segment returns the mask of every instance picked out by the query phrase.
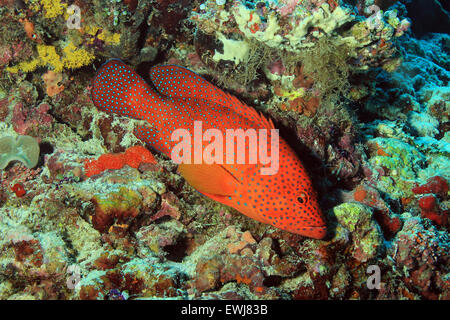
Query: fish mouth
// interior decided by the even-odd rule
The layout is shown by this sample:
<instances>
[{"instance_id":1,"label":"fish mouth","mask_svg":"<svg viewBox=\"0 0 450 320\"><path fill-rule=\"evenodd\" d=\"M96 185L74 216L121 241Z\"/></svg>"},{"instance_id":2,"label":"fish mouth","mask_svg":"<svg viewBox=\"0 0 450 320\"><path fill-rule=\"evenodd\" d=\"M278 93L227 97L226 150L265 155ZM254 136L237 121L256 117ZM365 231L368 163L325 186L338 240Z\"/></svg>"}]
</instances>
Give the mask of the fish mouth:
<instances>
[{"instance_id":1,"label":"fish mouth","mask_svg":"<svg viewBox=\"0 0 450 320\"><path fill-rule=\"evenodd\" d=\"M302 230L298 233L301 235L316 239L322 239L326 236L327 232L327 230L326 226L313 226L315 227L310 227L302 228Z\"/></svg>"}]
</instances>

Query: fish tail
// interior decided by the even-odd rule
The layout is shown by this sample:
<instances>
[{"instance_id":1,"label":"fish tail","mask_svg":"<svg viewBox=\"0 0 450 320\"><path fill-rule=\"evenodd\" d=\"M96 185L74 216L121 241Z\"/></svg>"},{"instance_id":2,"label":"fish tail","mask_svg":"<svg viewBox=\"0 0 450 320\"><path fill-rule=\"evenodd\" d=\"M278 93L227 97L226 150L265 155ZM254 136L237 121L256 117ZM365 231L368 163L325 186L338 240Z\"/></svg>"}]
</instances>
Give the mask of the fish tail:
<instances>
[{"instance_id":1,"label":"fish tail","mask_svg":"<svg viewBox=\"0 0 450 320\"><path fill-rule=\"evenodd\" d=\"M152 107L163 104L161 96L152 90L148 85L134 70L118 59L112 59L105 63L98 71L93 81L91 94L94 104L99 110L110 113L115 113L120 115L138 119L144 119L156 112Z\"/></svg>"}]
</instances>

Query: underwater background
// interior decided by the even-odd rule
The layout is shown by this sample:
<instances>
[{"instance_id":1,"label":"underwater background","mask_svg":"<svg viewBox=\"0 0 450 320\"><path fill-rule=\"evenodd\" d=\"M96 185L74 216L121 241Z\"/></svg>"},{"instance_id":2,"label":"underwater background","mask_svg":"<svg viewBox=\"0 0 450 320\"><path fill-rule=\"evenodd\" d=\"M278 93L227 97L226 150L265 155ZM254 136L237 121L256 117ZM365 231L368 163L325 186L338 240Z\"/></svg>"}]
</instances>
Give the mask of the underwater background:
<instances>
[{"instance_id":1,"label":"underwater background","mask_svg":"<svg viewBox=\"0 0 450 320\"><path fill-rule=\"evenodd\" d=\"M373 299L450 299L448 215L449 206L450 150L449 118L450 100L449 77L450 22L448 2L435 0L286 0L246 1L214 0L0 0L0 299ZM297 153L314 184L329 231L323 240L303 237L254 220L195 191L177 171L177 166L167 157L148 147L132 133L141 121L96 110L91 97L92 81L101 65L113 57L121 59L148 81L151 66L171 63L188 68L271 119L282 136Z\"/></svg>"}]
</instances>

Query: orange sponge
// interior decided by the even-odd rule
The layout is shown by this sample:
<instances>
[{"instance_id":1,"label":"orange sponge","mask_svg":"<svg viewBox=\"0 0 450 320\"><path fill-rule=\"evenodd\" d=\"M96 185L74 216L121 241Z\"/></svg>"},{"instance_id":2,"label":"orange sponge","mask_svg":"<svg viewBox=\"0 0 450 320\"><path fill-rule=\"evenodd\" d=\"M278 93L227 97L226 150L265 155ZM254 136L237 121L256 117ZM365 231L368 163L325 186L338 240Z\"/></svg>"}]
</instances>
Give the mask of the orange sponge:
<instances>
[{"instance_id":1,"label":"orange sponge","mask_svg":"<svg viewBox=\"0 0 450 320\"><path fill-rule=\"evenodd\" d=\"M113 153L101 155L97 160L85 160L84 167L86 176L90 177L94 175L99 174L105 170L110 169L119 169L126 165L134 168L138 168L141 163L156 163L154 156L145 147L141 146L135 146L129 148L123 153L113 154Z\"/></svg>"}]
</instances>

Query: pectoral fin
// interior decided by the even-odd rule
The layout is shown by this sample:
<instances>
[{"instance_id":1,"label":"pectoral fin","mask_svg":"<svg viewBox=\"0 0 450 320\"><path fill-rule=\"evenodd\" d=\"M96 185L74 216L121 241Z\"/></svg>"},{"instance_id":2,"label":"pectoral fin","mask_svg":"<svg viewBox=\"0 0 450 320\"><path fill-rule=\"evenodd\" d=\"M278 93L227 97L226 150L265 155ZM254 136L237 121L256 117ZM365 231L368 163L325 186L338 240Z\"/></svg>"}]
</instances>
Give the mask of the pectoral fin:
<instances>
[{"instance_id":1,"label":"pectoral fin","mask_svg":"<svg viewBox=\"0 0 450 320\"><path fill-rule=\"evenodd\" d=\"M239 185L239 181L222 166L215 164L210 165L206 164L180 164L177 171L184 177L189 184L202 193L225 196L232 196Z\"/></svg>"}]
</instances>

